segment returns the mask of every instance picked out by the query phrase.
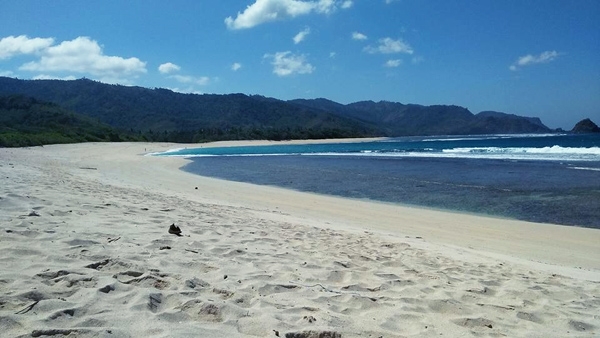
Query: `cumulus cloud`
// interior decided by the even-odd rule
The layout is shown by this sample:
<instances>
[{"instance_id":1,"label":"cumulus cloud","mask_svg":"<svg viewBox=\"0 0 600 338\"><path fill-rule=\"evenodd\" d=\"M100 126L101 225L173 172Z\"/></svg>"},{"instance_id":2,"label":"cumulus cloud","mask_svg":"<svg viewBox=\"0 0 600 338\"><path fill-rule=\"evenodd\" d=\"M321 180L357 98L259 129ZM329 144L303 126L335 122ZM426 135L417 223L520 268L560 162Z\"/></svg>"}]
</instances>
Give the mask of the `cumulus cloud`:
<instances>
[{"instance_id":1,"label":"cumulus cloud","mask_svg":"<svg viewBox=\"0 0 600 338\"><path fill-rule=\"evenodd\" d=\"M74 80L77 78L74 76L69 76L63 77L45 74L42 74L35 76L31 79L38 80Z\"/></svg>"},{"instance_id":2,"label":"cumulus cloud","mask_svg":"<svg viewBox=\"0 0 600 338\"><path fill-rule=\"evenodd\" d=\"M328 14L333 12L339 7L346 9L352 6L352 1L324 0L305 1L295 0L256 0L253 4L249 5L243 12L238 12L236 18L228 17L224 20L227 27L233 30L251 28L261 24L273 21L305 15L315 12L322 14Z\"/></svg>"},{"instance_id":3,"label":"cumulus cloud","mask_svg":"<svg viewBox=\"0 0 600 338\"><path fill-rule=\"evenodd\" d=\"M353 1L349 0L345 0L347 1L343 1L340 6L341 8L346 9L351 8L353 5Z\"/></svg>"},{"instance_id":4,"label":"cumulus cloud","mask_svg":"<svg viewBox=\"0 0 600 338\"><path fill-rule=\"evenodd\" d=\"M20 54L33 54L45 49L52 45L54 42L54 38L30 38L25 35L21 35L19 36L10 36L0 39L0 59L7 59Z\"/></svg>"},{"instance_id":5,"label":"cumulus cloud","mask_svg":"<svg viewBox=\"0 0 600 338\"><path fill-rule=\"evenodd\" d=\"M193 91L193 85L199 85L204 86L210 84L210 78L205 76L197 77L188 75L176 74L168 75L167 78L176 80L178 82L189 86L187 92L189 93ZM181 71L181 67L177 65L170 62L162 64L158 67L159 72L166 75Z\"/></svg>"},{"instance_id":6,"label":"cumulus cloud","mask_svg":"<svg viewBox=\"0 0 600 338\"><path fill-rule=\"evenodd\" d=\"M366 40L369 38L366 35L359 32L353 32L352 35L352 39L355 40Z\"/></svg>"},{"instance_id":7,"label":"cumulus cloud","mask_svg":"<svg viewBox=\"0 0 600 338\"><path fill-rule=\"evenodd\" d=\"M172 78L181 83L186 84L208 85L210 82L210 78L205 76L201 77L197 77L184 75L173 75L169 77Z\"/></svg>"},{"instance_id":8,"label":"cumulus cloud","mask_svg":"<svg viewBox=\"0 0 600 338\"><path fill-rule=\"evenodd\" d=\"M236 62L237 63L233 63L231 67L231 70L236 71L242 68L242 65L241 64Z\"/></svg>"},{"instance_id":9,"label":"cumulus cloud","mask_svg":"<svg viewBox=\"0 0 600 338\"><path fill-rule=\"evenodd\" d=\"M19 69L22 70L36 72L59 72L64 71L80 73L88 73L106 79L117 79L136 75L147 72L145 63L134 57L130 58L124 58L116 56L108 56L103 54L101 46L95 41L87 37L79 37L70 41L65 41L55 46L51 46L40 51L42 57L37 61L29 62L22 65Z\"/></svg>"},{"instance_id":10,"label":"cumulus cloud","mask_svg":"<svg viewBox=\"0 0 600 338\"><path fill-rule=\"evenodd\" d=\"M278 52L274 54L265 54L263 58L268 58L272 59L273 73L281 77L287 76L295 74L308 74L312 73L316 69L311 64L306 61L305 55L296 55L289 51L283 52Z\"/></svg>"},{"instance_id":11,"label":"cumulus cloud","mask_svg":"<svg viewBox=\"0 0 600 338\"><path fill-rule=\"evenodd\" d=\"M394 59L392 60L388 60L384 65L385 67L394 68L401 66L402 60L398 59Z\"/></svg>"},{"instance_id":12,"label":"cumulus cloud","mask_svg":"<svg viewBox=\"0 0 600 338\"><path fill-rule=\"evenodd\" d=\"M509 68L510 70L515 71L522 67L528 66L530 65L544 63L548 63L555 60L559 55L559 53L555 51L545 51L540 54L538 56L529 54L524 56L519 57Z\"/></svg>"},{"instance_id":13,"label":"cumulus cloud","mask_svg":"<svg viewBox=\"0 0 600 338\"><path fill-rule=\"evenodd\" d=\"M324 14L328 14L332 12L337 9L337 2L339 2L340 1L330 0L320 0L313 2L317 12L320 13Z\"/></svg>"},{"instance_id":14,"label":"cumulus cloud","mask_svg":"<svg viewBox=\"0 0 600 338\"><path fill-rule=\"evenodd\" d=\"M305 29L294 36L293 40L295 44L298 44L304 40L309 33L310 35L310 28L306 27Z\"/></svg>"},{"instance_id":15,"label":"cumulus cloud","mask_svg":"<svg viewBox=\"0 0 600 338\"><path fill-rule=\"evenodd\" d=\"M181 69L180 66L177 65L170 62L166 62L168 63L161 64L158 68L159 72L163 74L168 74L179 71Z\"/></svg>"},{"instance_id":16,"label":"cumulus cloud","mask_svg":"<svg viewBox=\"0 0 600 338\"><path fill-rule=\"evenodd\" d=\"M413 54L413 50L411 46L400 39L396 40L386 37L378 40L378 45L374 47L372 46L367 46L364 50L369 53L373 54L377 53L386 54L402 53L409 54Z\"/></svg>"}]
</instances>

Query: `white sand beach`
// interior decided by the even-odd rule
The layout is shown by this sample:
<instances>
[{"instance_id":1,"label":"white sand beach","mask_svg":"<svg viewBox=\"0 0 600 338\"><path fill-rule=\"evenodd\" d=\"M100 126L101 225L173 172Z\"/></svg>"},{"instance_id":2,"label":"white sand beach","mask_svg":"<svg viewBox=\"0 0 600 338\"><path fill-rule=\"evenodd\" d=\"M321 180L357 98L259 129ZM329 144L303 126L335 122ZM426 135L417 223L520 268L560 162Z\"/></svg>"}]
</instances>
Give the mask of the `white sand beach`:
<instances>
[{"instance_id":1,"label":"white sand beach","mask_svg":"<svg viewBox=\"0 0 600 338\"><path fill-rule=\"evenodd\" d=\"M187 159L142 156L151 152L198 145L139 143L91 143L0 150L0 337L293 337L297 338L362 337L591 337L600 335L600 230L516 221L311 194L202 177L179 170ZM173 223L182 229L182 237L167 232Z\"/></svg>"}]
</instances>

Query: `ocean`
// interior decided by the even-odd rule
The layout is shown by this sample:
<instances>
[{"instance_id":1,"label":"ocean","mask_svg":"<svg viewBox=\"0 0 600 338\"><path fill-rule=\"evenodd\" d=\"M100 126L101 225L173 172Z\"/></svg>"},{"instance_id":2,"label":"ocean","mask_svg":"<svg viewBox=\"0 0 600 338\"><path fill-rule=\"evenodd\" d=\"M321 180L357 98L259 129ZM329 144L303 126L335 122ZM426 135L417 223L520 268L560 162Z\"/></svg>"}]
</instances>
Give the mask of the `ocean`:
<instances>
[{"instance_id":1,"label":"ocean","mask_svg":"<svg viewBox=\"0 0 600 338\"><path fill-rule=\"evenodd\" d=\"M175 149L155 156L183 156L192 158L192 162L182 169L199 175L263 185L270 185L301 191L471 213L529 221L596 228L600 228L600 134L576 135L535 135L495 135L473 136L409 137L386 139L371 142L208 148Z\"/></svg>"}]
</instances>

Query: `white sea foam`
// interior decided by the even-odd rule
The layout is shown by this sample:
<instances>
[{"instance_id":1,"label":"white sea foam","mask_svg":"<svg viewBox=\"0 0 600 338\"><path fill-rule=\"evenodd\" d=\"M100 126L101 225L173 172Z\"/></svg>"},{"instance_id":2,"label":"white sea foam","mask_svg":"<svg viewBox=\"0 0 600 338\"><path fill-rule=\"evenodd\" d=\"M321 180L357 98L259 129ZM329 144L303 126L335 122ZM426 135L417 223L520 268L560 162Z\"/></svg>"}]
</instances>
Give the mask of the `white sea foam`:
<instances>
[{"instance_id":1,"label":"white sea foam","mask_svg":"<svg viewBox=\"0 0 600 338\"><path fill-rule=\"evenodd\" d=\"M600 173L600 168L581 167L568 167L569 169L582 170L595 171L599 171Z\"/></svg>"},{"instance_id":2,"label":"white sea foam","mask_svg":"<svg viewBox=\"0 0 600 338\"><path fill-rule=\"evenodd\" d=\"M224 154L214 153L194 154L192 149L181 148L177 149L172 149L162 153L154 153L150 155L189 157L202 157L225 156L229 157L270 156L291 156L295 155L316 156L351 156L374 157L405 157L436 158L462 158L485 159L526 160L574 161L600 161L600 147L563 147L555 145L546 147L464 147L445 149L424 148L415 150L409 149L383 149L379 150L367 149L348 151L336 151L311 153L309 148L304 152L285 153L285 151L276 153L235 154ZM504 135L494 135L499 138Z\"/></svg>"},{"instance_id":3,"label":"white sea foam","mask_svg":"<svg viewBox=\"0 0 600 338\"><path fill-rule=\"evenodd\" d=\"M580 148L553 146L552 147L534 148L510 148L488 147L455 148L438 151L431 149L426 149L418 152L408 151L379 152L375 151L362 151L359 153L306 153L302 155L315 156L351 156L374 157L408 157L431 158L462 158L485 159L527 160L566 161L600 161L600 147Z\"/></svg>"},{"instance_id":4,"label":"white sea foam","mask_svg":"<svg viewBox=\"0 0 600 338\"><path fill-rule=\"evenodd\" d=\"M568 134L495 134L491 135L476 135L468 137L450 137L438 136L433 138L423 139L423 142L448 141L461 141L484 140L506 139L513 138L525 138L544 137L548 137L563 136Z\"/></svg>"},{"instance_id":5,"label":"white sea foam","mask_svg":"<svg viewBox=\"0 0 600 338\"><path fill-rule=\"evenodd\" d=\"M172 153L177 152L188 149L189 148L172 148L174 149L170 149L163 152L164 153Z\"/></svg>"},{"instance_id":6,"label":"white sea foam","mask_svg":"<svg viewBox=\"0 0 600 338\"><path fill-rule=\"evenodd\" d=\"M189 148L174 148L165 151L155 152L153 152L145 154L145 156L158 156L165 155L178 157L183 155L173 154Z\"/></svg>"},{"instance_id":7,"label":"white sea foam","mask_svg":"<svg viewBox=\"0 0 600 338\"><path fill-rule=\"evenodd\" d=\"M448 153L469 153L508 154L567 154L590 155L600 156L600 147L578 148L580 147L562 147L557 145L550 147L543 147L539 148L527 147L502 148L496 147L478 147L445 149L443 152Z\"/></svg>"},{"instance_id":8,"label":"white sea foam","mask_svg":"<svg viewBox=\"0 0 600 338\"><path fill-rule=\"evenodd\" d=\"M436 151L432 149L417 152L409 151L399 151L383 152L375 151L345 152L290 153L254 154L172 154L168 156L189 157L214 157L218 156L227 157L253 157L276 156L327 156L348 157L352 156L361 157L408 157L431 158L462 158L485 159L529 160L547 160L554 161L558 160L571 161L600 161L600 147L582 148L573 148L554 146L553 147L535 148L509 148L487 147L459 148L447 149L440 151Z\"/></svg>"},{"instance_id":9,"label":"white sea foam","mask_svg":"<svg viewBox=\"0 0 600 338\"><path fill-rule=\"evenodd\" d=\"M531 148L519 147L512 148L484 147L460 148L446 149L442 152L449 157L463 157L509 159L520 160L518 159L541 160L560 160L583 161L600 161L600 147L594 147L584 148L552 146L552 147Z\"/></svg>"}]
</instances>

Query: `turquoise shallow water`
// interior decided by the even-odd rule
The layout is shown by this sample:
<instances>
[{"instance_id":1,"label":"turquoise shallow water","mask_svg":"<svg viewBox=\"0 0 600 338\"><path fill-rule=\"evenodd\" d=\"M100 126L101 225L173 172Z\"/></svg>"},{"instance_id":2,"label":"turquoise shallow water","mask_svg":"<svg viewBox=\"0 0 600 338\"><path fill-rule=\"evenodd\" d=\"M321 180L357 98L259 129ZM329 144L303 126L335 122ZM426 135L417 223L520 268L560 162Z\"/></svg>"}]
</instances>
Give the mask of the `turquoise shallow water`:
<instances>
[{"instance_id":1,"label":"turquoise shallow water","mask_svg":"<svg viewBox=\"0 0 600 338\"><path fill-rule=\"evenodd\" d=\"M176 152L169 152L168 156L197 156L184 170L201 175L265 185L272 185L298 190L354 198L367 199L491 215L531 221L600 228L600 135L520 136L496 135L492 136L406 138L364 143L313 145L185 149Z\"/></svg>"},{"instance_id":2,"label":"turquoise shallow water","mask_svg":"<svg viewBox=\"0 0 600 338\"><path fill-rule=\"evenodd\" d=\"M306 145L279 145L257 146L210 148L200 148L178 149L168 153L158 154L164 156L263 156L286 155L336 155L341 156L346 155L370 157L429 157L452 158L537 160L600 161L600 134L576 135L552 135L502 135L451 137L412 137L389 139L371 142L314 144Z\"/></svg>"}]
</instances>

